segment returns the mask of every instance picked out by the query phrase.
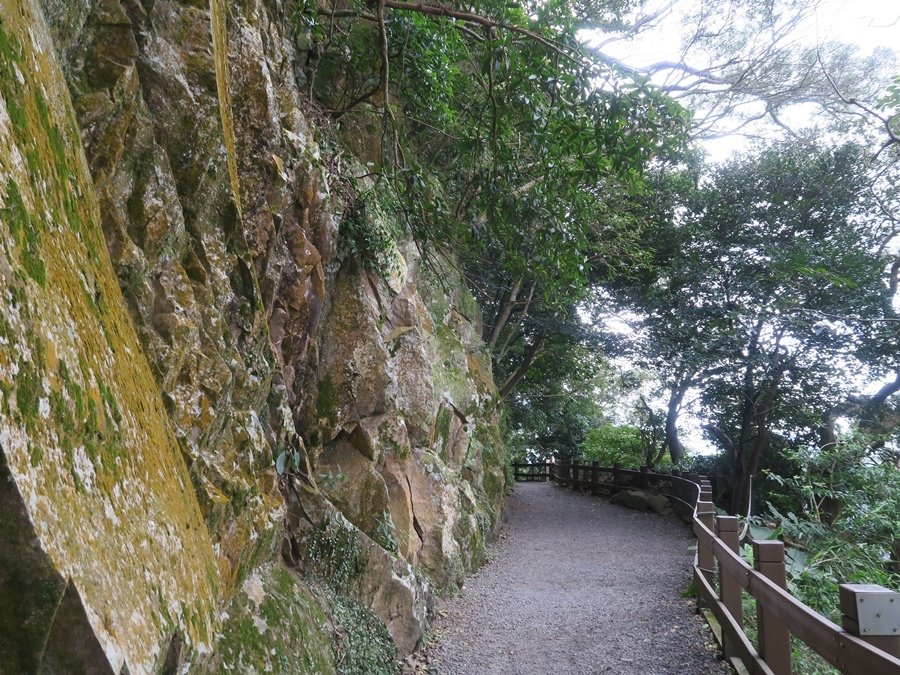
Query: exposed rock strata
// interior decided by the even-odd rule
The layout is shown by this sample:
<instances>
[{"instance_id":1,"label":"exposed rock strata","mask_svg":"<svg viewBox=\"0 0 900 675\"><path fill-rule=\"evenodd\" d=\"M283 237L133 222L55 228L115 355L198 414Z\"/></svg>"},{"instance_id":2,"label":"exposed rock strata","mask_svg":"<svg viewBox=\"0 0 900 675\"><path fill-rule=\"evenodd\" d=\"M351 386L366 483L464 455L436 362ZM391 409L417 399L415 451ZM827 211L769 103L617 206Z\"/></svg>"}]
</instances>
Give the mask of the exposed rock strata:
<instances>
[{"instance_id":1,"label":"exposed rock strata","mask_svg":"<svg viewBox=\"0 0 900 675\"><path fill-rule=\"evenodd\" d=\"M431 592L451 586L476 564L501 511L505 480L489 361L478 338L478 309L452 274L436 285L411 250L395 251L391 271L373 275L338 246L350 192L342 188L350 159L324 153L301 86L305 57L289 32L289 2L267 1L0 0L0 481L0 534L11 543L0 555L0 672L54 671L89 663L100 672L238 671L327 672L364 654L387 656L393 647L359 637L383 623L401 655L415 648L425 627ZM278 477L273 459L285 450L302 457L291 477Z\"/></svg>"}]
</instances>

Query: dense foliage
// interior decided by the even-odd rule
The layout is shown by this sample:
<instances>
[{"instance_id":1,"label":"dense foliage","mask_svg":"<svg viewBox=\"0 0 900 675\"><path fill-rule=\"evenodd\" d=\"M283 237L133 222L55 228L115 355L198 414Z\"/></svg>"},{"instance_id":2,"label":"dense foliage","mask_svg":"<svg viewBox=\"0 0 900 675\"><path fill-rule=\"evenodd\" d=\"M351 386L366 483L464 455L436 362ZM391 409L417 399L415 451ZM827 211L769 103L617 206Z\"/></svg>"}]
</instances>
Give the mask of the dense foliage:
<instances>
[{"instance_id":1,"label":"dense foliage","mask_svg":"<svg viewBox=\"0 0 900 675\"><path fill-rule=\"evenodd\" d=\"M635 69L603 53L606 42L644 31L664 13L641 13L645 3L631 0L450 4L401 2L324 4L307 1L296 4L297 39L309 48L309 90L335 121L336 130L367 167L349 217L345 247L372 269L386 271L391 237L411 238L426 262L439 256L459 267L484 311L484 341L492 356L512 452L519 458L586 456L609 464L706 463L726 477L733 512L744 512L755 480L756 499L784 535L814 550L796 590L823 612L829 605L814 598L824 579L869 578L891 582L897 565L900 356L898 289L900 282L899 79L885 86L875 76L892 62L885 50L862 59L847 45L797 46L790 37L816 2L714 0L685 11L685 46L680 60ZM707 166L693 141L701 134L769 121L771 138L721 166ZM405 231L360 232L355 224L370 192L383 193ZM720 450L715 459L693 457L680 432L685 410L702 419L707 439ZM823 126L801 133L786 126L781 113L798 102L818 106ZM610 316L630 327L617 333L601 329Z\"/></svg>"},{"instance_id":2,"label":"dense foliage","mask_svg":"<svg viewBox=\"0 0 900 675\"><path fill-rule=\"evenodd\" d=\"M671 391L667 439L673 462L682 459L674 424L681 399L689 388L699 389L707 431L729 457L735 513L744 511L749 476L757 474L774 432L784 444L811 443L821 436L824 416L854 393L853 374L871 367L885 374L895 357L890 341L882 341L869 326L892 319L891 292L882 272L892 259L879 232L870 227L863 195L869 180L866 161L858 147L817 148L797 143L769 148L720 167L695 188L678 196L679 218L661 219L648 233L656 245L654 265L636 287L636 301L645 312L645 357L658 371L670 373L666 381ZM881 357L873 363L868 355L878 352Z\"/></svg>"}]
</instances>

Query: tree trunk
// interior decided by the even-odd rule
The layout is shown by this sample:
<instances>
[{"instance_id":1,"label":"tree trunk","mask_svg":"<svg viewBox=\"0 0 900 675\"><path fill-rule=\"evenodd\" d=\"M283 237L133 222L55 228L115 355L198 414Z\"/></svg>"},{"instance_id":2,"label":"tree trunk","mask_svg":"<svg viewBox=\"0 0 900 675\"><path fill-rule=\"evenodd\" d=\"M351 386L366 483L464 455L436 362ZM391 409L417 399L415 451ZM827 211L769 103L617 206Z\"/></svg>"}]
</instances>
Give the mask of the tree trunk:
<instances>
[{"instance_id":1,"label":"tree trunk","mask_svg":"<svg viewBox=\"0 0 900 675\"><path fill-rule=\"evenodd\" d=\"M751 497L749 493L752 479L758 473L760 461L768 445L769 439L768 418L778 393L781 380L788 366L781 362L776 368L765 390L748 402L751 414L750 419L751 429L741 429L741 435L743 446L738 449L738 460L732 467L732 482L733 490L731 502L731 512L736 515L743 515L747 513ZM744 418L747 419L746 408Z\"/></svg>"},{"instance_id":2,"label":"tree trunk","mask_svg":"<svg viewBox=\"0 0 900 675\"><path fill-rule=\"evenodd\" d=\"M730 460L731 472L730 486L732 490L730 507L732 515L740 512L746 501L746 493L749 486L748 471L750 460L749 454L753 435L757 399L759 395L756 386L756 367L755 360L760 352L760 339L764 325L764 318L759 318L751 334L751 340L747 350L748 356L742 383L742 402L738 436L731 446Z\"/></svg>"},{"instance_id":3,"label":"tree trunk","mask_svg":"<svg viewBox=\"0 0 900 675\"><path fill-rule=\"evenodd\" d=\"M674 388L669 398L665 427L665 438L664 445L667 448L673 464L679 464L683 458L685 453L685 449L678 436L677 423L681 404L688 387L684 382Z\"/></svg>"},{"instance_id":4,"label":"tree trunk","mask_svg":"<svg viewBox=\"0 0 900 675\"><path fill-rule=\"evenodd\" d=\"M505 399L515 388L527 372L542 348L547 338L542 334L537 336L534 342L526 348L522 362L508 378L501 388L500 393L501 399Z\"/></svg>"},{"instance_id":5,"label":"tree trunk","mask_svg":"<svg viewBox=\"0 0 900 675\"><path fill-rule=\"evenodd\" d=\"M521 276L506 295L502 304L498 309L488 342L489 351L493 353L500 335L503 329L506 325L509 319L522 284Z\"/></svg>"},{"instance_id":6,"label":"tree trunk","mask_svg":"<svg viewBox=\"0 0 900 675\"><path fill-rule=\"evenodd\" d=\"M506 355L512 343L521 333L521 328L528 314L535 291L536 287L536 282L532 282L530 287L529 292L515 325L507 331L507 336L502 345L499 351L496 361L501 362Z\"/></svg>"}]
</instances>

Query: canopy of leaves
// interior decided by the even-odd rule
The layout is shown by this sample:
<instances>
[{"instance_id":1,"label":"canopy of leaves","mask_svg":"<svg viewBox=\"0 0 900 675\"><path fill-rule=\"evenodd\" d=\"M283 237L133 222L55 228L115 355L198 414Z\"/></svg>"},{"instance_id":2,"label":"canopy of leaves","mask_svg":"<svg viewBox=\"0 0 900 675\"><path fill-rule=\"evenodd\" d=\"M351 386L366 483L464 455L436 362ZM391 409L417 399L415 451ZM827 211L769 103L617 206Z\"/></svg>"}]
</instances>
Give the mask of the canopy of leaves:
<instances>
[{"instance_id":1,"label":"canopy of leaves","mask_svg":"<svg viewBox=\"0 0 900 675\"><path fill-rule=\"evenodd\" d=\"M900 230L894 165L869 163L874 149L795 138L709 171L686 145L691 132L754 101L754 114L776 120L785 105L814 100L846 121L856 116L879 125L887 159L896 154L897 90L876 97L864 63L839 44L812 51L792 47L789 37L813 2L720 0L696 5L681 60L638 70L584 45L583 36L639 33L660 15L640 15L644 2L561 0L516 4L491 0L473 5L304 1L295 6L299 39L310 44L309 87L334 118L346 141L383 186L397 197L393 209L424 258L450 252L484 310L484 331L513 439L522 452L567 455L579 452L589 432L605 422L597 384L603 357L616 353L613 340L586 324L589 304L630 308L644 317L640 338L618 349L658 372L669 397L665 424L656 416L650 444L681 459L676 420L690 391L698 393L710 436L726 450L736 480L757 472L765 457L816 439L829 415L865 408L872 428L889 429L891 420L852 398L859 379L897 373L900 345L893 303L900 275L895 242ZM725 60L694 67L690 58L699 52ZM700 120L678 102L700 107Z\"/></svg>"},{"instance_id":2,"label":"canopy of leaves","mask_svg":"<svg viewBox=\"0 0 900 675\"><path fill-rule=\"evenodd\" d=\"M593 274L619 265L634 253L633 198L645 190L644 170L649 162L673 157L682 150L688 115L682 107L639 80L620 74L586 50L576 36L583 25L607 26L632 4L615 0L601 3L555 2L519 6L504 2L481 3L469 11L393 2L384 3L383 18L372 14L368 5L351 3L342 7L300 6L298 23L318 36L321 55L315 74L317 96L356 134L363 124L375 131L375 170L390 178L404 197L404 217L410 234L425 249L450 248L474 270L488 265L501 271L499 285L508 287L522 277L536 284L540 304L562 309L586 294ZM476 287L484 300L497 288Z\"/></svg>"},{"instance_id":3,"label":"canopy of leaves","mask_svg":"<svg viewBox=\"0 0 900 675\"><path fill-rule=\"evenodd\" d=\"M641 466L645 461L645 454L640 429L627 425L604 424L587 432L584 444L584 456L588 459L598 461L603 466L612 466L616 464L620 464L625 467Z\"/></svg>"}]
</instances>

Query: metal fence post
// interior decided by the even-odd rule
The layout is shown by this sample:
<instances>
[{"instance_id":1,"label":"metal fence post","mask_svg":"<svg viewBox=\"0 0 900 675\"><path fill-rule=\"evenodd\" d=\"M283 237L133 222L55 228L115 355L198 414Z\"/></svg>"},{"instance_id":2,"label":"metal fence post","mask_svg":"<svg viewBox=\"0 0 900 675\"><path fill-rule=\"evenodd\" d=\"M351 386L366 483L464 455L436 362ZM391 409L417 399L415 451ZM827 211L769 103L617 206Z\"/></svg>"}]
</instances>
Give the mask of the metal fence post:
<instances>
[{"instance_id":1,"label":"metal fence post","mask_svg":"<svg viewBox=\"0 0 900 675\"><path fill-rule=\"evenodd\" d=\"M877 648L894 656L900 657L900 594L878 585L870 584L840 584L840 602L842 613L842 627Z\"/></svg>"},{"instance_id":2,"label":"metal fence post","mask_svg":"<svg viewBox=\"0 0 900 675\"><path fill-rule=\"evenodd\" d=\"M790 675L792 671L791 658L790 632L783 622L761 602L757 601L757 612L759 643L758 648L760 655L775 675ZM752 543L754 554L754 568L781 588L786 588L786 578L784 548L783 542L771 540L759 541L755 539Z\"/></svg>"}]
</instances>

